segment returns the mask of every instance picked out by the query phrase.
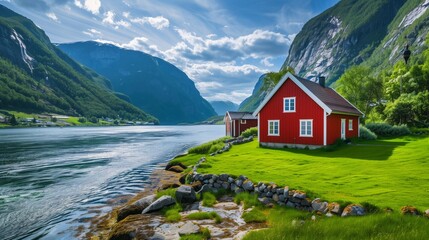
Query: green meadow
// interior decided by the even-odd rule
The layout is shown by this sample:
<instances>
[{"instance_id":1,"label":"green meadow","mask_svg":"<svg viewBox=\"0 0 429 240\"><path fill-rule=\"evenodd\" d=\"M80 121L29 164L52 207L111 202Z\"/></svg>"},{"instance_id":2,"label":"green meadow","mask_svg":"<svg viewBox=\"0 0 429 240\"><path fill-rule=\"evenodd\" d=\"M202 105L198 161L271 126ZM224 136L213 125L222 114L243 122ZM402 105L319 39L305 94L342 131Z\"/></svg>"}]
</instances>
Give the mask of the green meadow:
<instances>
[{"instance_id":1,"label":"green meadow","mask_svg":"<svg viewBox=\"0 0 429 240\"><path fill-rule=\"evenodd\" d=\"M284 207L266 208L255 202L255 196L237 195L246 205L255 205L257 209L250 215L251 219L266 219L269 228L248 233L244 240L283 239L395 239L426 239L429 234L429 221L428 217L404 216L400 214L400 207L411 204L421 211L429 209L429 135L424 136L410 136L370 141L362 141L332 149L307 150L303 149L273 149L260 147L257 141L234 146L227 152L214 156L205 156L207 161L200 166L198 173L226 173L234 175L245 175L255 182L272 182L295 189L304 190L312 198L318 197L330 202L336 201L343 204L347 202L372 204L377 207L374 212L362 217L353 217L343 218L335 216L330 218L325 216ZM189 154L172 160L191 166L201 158L204 154ZM384 208L391 208L394 212L385 212Z\"/></svg>"},{"instance_id":2,"label":"green meadow","mask_svg":"<svg viewBox=\"0 0 429 240\"><path fill-rule=\"evenodd\" d=\"M324 149L313 150L299 149L272 149L259 147L258 141L240 145L234 145L230 151L214 156L206 156L207 160L197 171L201 173L212 173L216 174L225 173L236 175L244 175L256 182L273 182L279 185L288 186L292 189L304 190L313 198L318 197L327 201L348 201L356 203L369 202L381 208L389 207L397 211L401 206L412 205L422 210L429 209L429 136L425 136L407 136L398 138L370 141L362 141L356 144L344 145L332 151L328 151ZM193 165L202 155L194 154L173 160L182 162L186 165Z\"/></svg>"}]
</instances>

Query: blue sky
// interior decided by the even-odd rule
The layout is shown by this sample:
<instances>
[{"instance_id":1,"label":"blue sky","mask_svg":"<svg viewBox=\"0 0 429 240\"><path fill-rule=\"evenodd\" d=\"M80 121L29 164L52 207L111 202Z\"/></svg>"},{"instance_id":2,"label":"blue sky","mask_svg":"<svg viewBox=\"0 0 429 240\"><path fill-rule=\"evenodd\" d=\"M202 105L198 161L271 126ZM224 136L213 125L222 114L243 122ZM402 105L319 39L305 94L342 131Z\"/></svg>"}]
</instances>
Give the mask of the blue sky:
<instances>
[{"instance_id":1,"label":"blue sky","mask_svg":"<svg viewBox=\"0 0 429 240\"><path fill-rule=\"evenodd\" d=\"M0 0L0 4L4 5L34 21L50 38L52 42L59 43L93 40L111 43L121 47L142 51L161 58L170 62L182 70L194 81L202 96L209 100L228 100L239 103L251 94L254 85L263 72L278 71L287 56L289 47L294 37L308 20L337 3L337 0L168 0Z\"/></svg>"}]
</instances>

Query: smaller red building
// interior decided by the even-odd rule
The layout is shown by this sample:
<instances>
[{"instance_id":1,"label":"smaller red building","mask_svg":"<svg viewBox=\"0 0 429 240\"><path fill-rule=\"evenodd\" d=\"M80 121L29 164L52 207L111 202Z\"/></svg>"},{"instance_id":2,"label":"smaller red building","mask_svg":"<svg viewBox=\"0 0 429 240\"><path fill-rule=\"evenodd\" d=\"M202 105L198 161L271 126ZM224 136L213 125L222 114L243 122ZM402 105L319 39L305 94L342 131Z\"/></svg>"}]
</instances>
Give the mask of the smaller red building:
<instances>
[{"instance_id":1,"label":"smaller red building","mask_svg":"<svg viewBox=\"0 0 429 240\"><path fill-rule=\"evenodd\" d=\"M227 111L225 115L224 119L226 130L226 136L236 137L240 136L242 132L248 129L253 127L257 127L258 123L257 118L253 116L251 112L239 112Z\"/></svg>"},{"instance_id":2,"label":"smaller red building","mask_svg":"<svg viewBox=\"0 0 429 240\"><path fill-rule=\"evenodd\" d=\"M325 87L324 78L320 78L318 83L287 73L280 81L255 111L253 115L258 117L258 139L261 145L275 147L306 147L315 148L332 144L338 139L343 139L357 137L359 136L359 126L360 118L364 114L334 90L328 87Z\"/></svg>"}]
</instances>

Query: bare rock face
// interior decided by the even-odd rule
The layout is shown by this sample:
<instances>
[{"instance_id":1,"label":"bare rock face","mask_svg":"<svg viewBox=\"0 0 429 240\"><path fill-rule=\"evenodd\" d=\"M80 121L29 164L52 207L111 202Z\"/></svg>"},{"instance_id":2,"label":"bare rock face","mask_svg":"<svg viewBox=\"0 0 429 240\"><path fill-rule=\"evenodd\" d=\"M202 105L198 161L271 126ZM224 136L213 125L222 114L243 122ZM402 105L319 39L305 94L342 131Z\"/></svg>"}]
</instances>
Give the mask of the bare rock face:
<instances>
[{"instance_id":1,"label":"bare rock face","mask_svg":"<svg viewBox=\"0 0 429 240\"><path fill-rule=\"evenodd\" d=\"M351 204L344 208L344 209L341 215L341 217L354 216L361 216L365 215L365 211L363 207L361 205L355 204Z\"/></svg>"},{"instance_id":2,"label":"bare rock face","mask_svg":"<svg viewBox=\"0 0 429 240\"><path fill-rule=\"evenodd\" d=\"M170 196L163 196L161 197L152 203L142 211L142 215L143 214L160 210L165 207L168 206L172 205L176 203L176 200Z\"/></svg>"}]
</instances>

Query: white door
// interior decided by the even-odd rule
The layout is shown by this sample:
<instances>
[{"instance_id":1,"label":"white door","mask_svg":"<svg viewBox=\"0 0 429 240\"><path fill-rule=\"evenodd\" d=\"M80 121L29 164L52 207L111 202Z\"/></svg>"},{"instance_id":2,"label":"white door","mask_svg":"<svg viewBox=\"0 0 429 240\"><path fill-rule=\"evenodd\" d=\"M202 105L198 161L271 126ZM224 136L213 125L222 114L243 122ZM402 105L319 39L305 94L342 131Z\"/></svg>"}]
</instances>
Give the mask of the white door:
<instances>
[{"instance_id":1,"label":"white door","mask_svg":"<svg viewBox=\"0 0 429 240\"><path fill-rule=\"evenodd\" d=\"M341 139L345 140L346 138L346 119L341 119Z\"/></svg>"}]
</instances>

